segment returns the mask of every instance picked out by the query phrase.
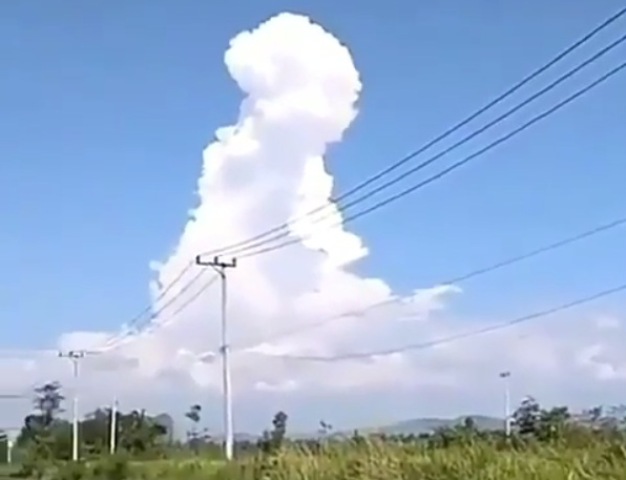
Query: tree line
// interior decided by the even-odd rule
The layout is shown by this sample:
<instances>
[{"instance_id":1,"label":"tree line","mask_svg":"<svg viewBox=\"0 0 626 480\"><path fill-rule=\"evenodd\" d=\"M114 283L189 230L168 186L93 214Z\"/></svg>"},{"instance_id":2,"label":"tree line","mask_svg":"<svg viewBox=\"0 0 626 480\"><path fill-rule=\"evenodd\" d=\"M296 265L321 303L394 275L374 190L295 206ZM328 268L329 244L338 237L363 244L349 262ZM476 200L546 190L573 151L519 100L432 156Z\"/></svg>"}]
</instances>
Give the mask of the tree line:
<instances>
[{"instance_id":1,"label":"tree line","mask_svg":"<svg viewBox=\"0 0 626 480\"><path fill-rule=\"evenodd\" d=\"M63 406L65 399L60 382L51 382L36 388L33 393L33 413L28 414L23 420L23 424L15 442L16 453L21 453L23 457L32 457L43 460L67 460L71 458L72 450L72 423L60 417L65 410ZM169 442L171 433L159 418L149 416L144 410L133 410L129 412L115 412L116 436L117 448L134 456L151 455ZM97 456L109 451L111 431L112 408L106 407L97 409L79 421L80 443L81 454L85 456ZM2 441L2 448L4 455L0 458L6 458L7 443Z\"/></svg>"},{"instance_id":2,"label":"tree line","mask_svg":"<svg viewBox=\"0 0 626 480\"><path fill-rule=\"evenodd\" d=\"M481 430L469 416L461 424L421 434L388 435L382 434L369 435L384 441L404 442L421 442L435 448L443 448L460 442L480 440L505 440L511 442L548 442L566 438L592 439L599 436L623 436L626 424L626 407L593 408L580 415L573 415L567 407L544 408L532 397L525 398L512 415L512 436L506 440L504 430L490 431ZM221 456L221 439L213 438L209 431L200 427L203 412L201 406L195 404L185 414L190 426L183 441L174 438L173 422L169 416L150 416L143 409L115 413L116 450L133 458L145 460L190 454L216 458ZM15 444L15 450L20 454L22 462L70 460L72 451L72 424L63 418L65 396L60 383L51 381L33 391L33 412L25 417ZM334 432L331 425L322 421L317 435L307 439L290 439L288 435L288 415L280 410L274 417L270 427L257 438L235 440L235 453L239 455L276 452L286 445L300 445L314 452L328 442L349 441L361 442L366 436L357 431L347 434ZM97 409L79 421L80 458L97 458L110 452L112 408L105 407ZM2 441L0 431L0 459L6 458L6 442Z\"/></svg>"}]
</instances>

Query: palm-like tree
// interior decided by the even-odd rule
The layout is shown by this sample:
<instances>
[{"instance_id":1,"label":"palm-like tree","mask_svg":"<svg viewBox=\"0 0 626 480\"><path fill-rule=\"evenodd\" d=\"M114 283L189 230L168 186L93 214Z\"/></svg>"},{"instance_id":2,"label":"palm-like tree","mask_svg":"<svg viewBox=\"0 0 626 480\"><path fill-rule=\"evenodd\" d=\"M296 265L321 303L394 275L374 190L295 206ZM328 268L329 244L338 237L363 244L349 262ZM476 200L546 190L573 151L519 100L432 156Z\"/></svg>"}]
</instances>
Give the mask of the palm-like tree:
<instances>
[{"instance_id":1,"label":"palm-like tree","mask_svg":"<svg viewBox=\"0 0 626 480\"><path fill-rule=\"evenodd\" d=\"M198 438L198 425L201 419L202 408L199 404L194 404L188 410L185 415L191 422L191 428L188 434L188 439L191 446L194 450L197 448Z\"/></svg>"}]
</instances>

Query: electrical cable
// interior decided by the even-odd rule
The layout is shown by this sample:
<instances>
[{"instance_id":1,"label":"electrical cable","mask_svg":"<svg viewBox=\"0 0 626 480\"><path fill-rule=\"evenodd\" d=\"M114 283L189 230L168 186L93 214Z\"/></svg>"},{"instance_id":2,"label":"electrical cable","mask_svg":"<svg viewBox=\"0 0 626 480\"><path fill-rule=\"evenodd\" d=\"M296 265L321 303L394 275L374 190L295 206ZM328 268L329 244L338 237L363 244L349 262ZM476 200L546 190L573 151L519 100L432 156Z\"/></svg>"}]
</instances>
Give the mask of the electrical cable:
<instances>
[{"instance_id":1,"label":"electrical cable","mask_svg":"<svg viewBox=\"0 0 626 480\"><path fill-rule=\"evenodd\" d=\"M386 169L333 200L331 202L338 202L351 196L381 178L395 170L415 157L446 138L514 93L542 73L547 70L623 16L626 12L626 8L623 8L559 54L548 62L527 76L508 90L485 105L478 110L437 137L416 151L403 158ZM191 260L178 274L159 294L153 302L156 303L164 298L169 292L195 264ZM154 313L144 320L145 316L151 313L153 303L143 309L126 323L127 327L134 327L141 322L149 322L156 317ZM245 257L252 256L285 247L295 242L284 242L270 249L264 249L260 251L252 252ZM231 248L249 243L260 238L259 236L231 246ZM289 226L286 224L262 235L265 236ZM310 214L320 211L329 205L323 205ZM368 194L366 198L379 192L379 188L372 193ZM425 167L428 163L419 165L419 169ZM260 245L251 245L247 248L254 248ZM115 336L106 342L115 341ZM224 249L219 249L208 253L218 252ZM357 200L361 201L365 198L361 197ZM353 201L349 206L357 204ZM598 52L603 55L607 51L606 47L604 53ZM584 67L579 66L578 70ZM396 179L393 183L400 180ZM411 173L417 170L413 169ZM187 289L191 286L187 285Z\"/></svg>"},{"instance_id":2,"label":"electrical cable","mask_svg":"<svg viewBox=\"0 0 626 480\"><path fill-rule=\"evenodd\" d=\"M143 321L144 316L150 314L152 310L153 305L158 303L160 301L170 292L173 287L181 281L184 276L191 268L194 264L194 262L189 262L163 290L161 290L152 303L143 309L126 323L127 326L132 326ZM149 322L152 318L148 318Z\"/></svg>"},{"instance_id":3,"label":"electrical cable","mask_svg":"<svg viewBox=\"0 0 626 480\"><path fill-rule=\"evenodd\" d=\"M125 326L125 332L116 334L113 335L106 340L102 348L106 348L111 342L115 342L119 337L123 337L134 334L144 326L149 324L160 315L198 282L204 274L205 270L199 270L197 274L178 291L176 295L173 296L161 306L150 314L150 316L140 321L141 317L136 316L134 322ZM151 311L151 307L149 306L143 310L147 313ZM166 295L162 292L157 299L162 299ZM166 290L169 291L174 284L172 282Z\"/></svg>"},{"instance_id":4,"label":"electrical cable","mask_svg":"<svg viewBox=\"0 0 626 480\"><path fill-rule=\"evenodd\" d=\"M561 52L549 61L519 81L509 89L492 100L467 117L424 145L378 173L362 182L341 195L330 199L328 203L323 204L301 216L242 241L206 252L205 255L222 255L242 247L251 248L251 244L283 230L288 230L292 224L328 208L333 204L337 204L362 190L405 164L459 130L466 125L510 96L537 77L555 65L571 53L583 45L626 14L626 8L622 8L588 33ZM419 170L427 165L418 166Z\"/></svg>"},{"instance_id":5,"label":"electrical cable","mask_svg":"<svg viewBox=\"0 0 626 480\"><path fill-rule=\"evenodd\" d=\"M467 156L428 178L391 196L384 199L367 208L349 216L328 228L344 225L376 211L442 178L514 137L563 108L622 71L626 66L626 61L598 78L594 81L543 112L533 117L528 121L506 134L499 137L484 147ZM297 237L275 245L254 250L239 257L241 259L248 258L275 251L302 242L303 238ZM314 235L310 235L304 238L309 238Z\"/></svg>"},{"instance_id":6,"label":"electrical cable","mask_svg":"<svg viewBox=\"0 0 626 480\"><path fill-rule=\"evenodd\" d=\"M127 343L126 339L133 337L139 338L171 325L178 319L178 315L196 301L200 295L210 288L219 279L219 275L214 275L199 289L179 306L163 321L157 324L151 324L144 330L137 332L127 332L123 335L119 335L116 341L104 346L96 351L100 353L108 353Z\"/></svg>"},{"instance_id":7,"label":"electrical cable","mask_svg":"<svg viewBox=\"0 0 626 480\"><path fill-rule=\"evenodd\" d=\"M558 78L547 86L535 93L494 119L450 146L431 157L420 164L388 181L341 207L341 212L344 213L363 202L414 174L465 144L491 128L497 125L515 113L549 92L559 85L599 59L606 54L626 41L626 34L605 47ZM228 255L237 255L290 236L290 232L286 231L265 240L234 251L227 252ZM326 215L311 222L317 224L336 215L333 211Z\"/></svg>"},{"instance_id":8,"label":"electrical cable","mask_svg":"<svg viewBox=\"0 0 626 480\"><path fill-rule=\"evenodd\" d=\"M521 262L565 247L625 225L626 217L621 217L614 220L601 224L578 233L550 243L521 254L516 255L480 268L475 269L463 274L452 277L443 281L434 283L436 285L451 285L458 284ZM249 346L233 348L232 352L251 349L276 340L321 327L341 318L362 316L374 309L388 305L402 302L405 298L395 297L372 305L357 311L350 311L323 319L304 326L288 329L260 340Z\"/></svg>"},{"instance_id":9,"label":"electrical cable","mask_svg":"<svg viewBox=\"0 0 626 480\"><path fill-rule=\"evenodd\" d=\"M128 337L141 333L141 329L159 316L195 285L205 274L206 270L201 270L188 282L171 298L157 309L151 313L153 304L149 305L138 314L133 317L126 325L126 331L109 336L104 342L102 346L91 350L85 350L86 354L93 355L107 352L116 348L122 341ZM11 358L26 356L51 355L58 356L58 350L48 349L22 349L0 349L0 357ZM191 268L195 263L190 261L177 275L155 298L154 303L156 303L163 299ZM214 283L215 279L208 282L187 301L174 311L172 317L176 316L190 304L197 299L199 295L207 289ZM148 318L144 318L146 314L150 314ZM167 321L163 323L171 323Z\"/></svg>"},{"instance_id":10,"label":"electrical cable","mask_svg":"<svg viewBox=\"0 0 626 480\"><path fill-rule=\"evenodd\" d=\"M617 20L626 13L626 7L609 18L582 38L563 51L550 61L526 77L504 93L499 96L419 149L343 194L331 200L334 204L349 197L390 173L452 134L505 99L588 41ZM455 164L426 181L401 192L345 220L345 222L358 218L394 201L439 178L503 142L564 106L604 81L624 68L626 64L623 64L562 102L512 132L514 133L502 137L485 148L460 162ZM209 252L214 253L244 245L288 227L291 222L239 243ZM193 265L191 261L159 294L155 301L161 300L183 277ZM200 273L164 306L148 318L148 322L152 320L195 283L200 277ZM293 242L286 242L275 246L247 253L243 258L254 256L285 247ZM152 304L130 320L128 324L132 326L138 322L152 310ZM9 351L0 351L0 355L5 354L25 354L25 350L13 350ZM27 353L56 353L56 351L38 350L31 350ZM325 204L304 216L316 213L329 206ZM614 45L624 40L624 37ZM417 171L413 168L410 172ZM381 190L375 190L376 194ZM583 67L579 65L578 70Z\"/></svg>"},{"instance_id":11,"label":"electrical cable","mask_svg":"<svg viewBox=\"0 0 626 480\"><path fill-rule=\"evenodd\" d=\"M17 359L23 356L29 356L29 357L41 355L57 355L59 350L43 349L0 349L0 358Z\"/></svg>"},{"instance_id":12,"label":"electrical cable","mask_svg":"<svg viewBox=\"0 0 626 480\"><path fill-rule=\"evenodd\" d=\"M410 154L336 198L329 200L334 204L346 199L387 175L451 135L510 96L574 51L583 45L626 14L626 7L621 10L612 15L588 33L561 52L549 61L525 77L503 93L437 137ZM248 239L223 248L215 249L206 253L208 255L213 255L246 245L252 249L250 243L289 227L291 221ZM155 301L162 299L183 277L191 268L195 262L190 261L181 271L161 292ZM138 322L151 311L152 305L149 305L127 323L131 326ZM314 214L330 206L325 203L302 217Z\"/></svg>"},{"instance_id":13,"label":"electrical cable","mask_svg":"<svg viewBox=\"0 0 626 480\"><path fill-rule=\"evenodd\" d=\"M427 349L465 339L474 337L495 331L509 328L516 325L552 315L618 293L626 291L626 283L612 288L551 308L515 318L509 321L444 337L430 341L410 344L388 349L374 350L366 352L357 352L331 356L305 356L261 353L256 351L255 354L288 360L292 360L316 362L333 362L363 359L371 359L411 351Z\"/></svg>"}]
</instances>

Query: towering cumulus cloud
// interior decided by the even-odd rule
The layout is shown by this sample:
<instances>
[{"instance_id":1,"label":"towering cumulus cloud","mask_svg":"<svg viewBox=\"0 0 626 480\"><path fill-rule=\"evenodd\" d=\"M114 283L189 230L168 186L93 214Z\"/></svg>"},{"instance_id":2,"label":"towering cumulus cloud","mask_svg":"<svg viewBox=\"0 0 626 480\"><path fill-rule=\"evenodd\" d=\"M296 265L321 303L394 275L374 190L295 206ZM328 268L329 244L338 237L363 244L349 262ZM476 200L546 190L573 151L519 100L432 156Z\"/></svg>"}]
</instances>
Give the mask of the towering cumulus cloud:
<instances>
[{"instance_id":1,"label":"towering cumulus cloud","mask_svg":"<svg viewBox=\"0 0 626 480\"><path fill-rule=\"evenodd\" d=\"M300 239L294 246L241 260L237 269L229 271L230 287L229 305L233 346L248 345L279 331L297 328L343 312L357 310L390 297L389 287L381 280L361 278L345 271L345 266L367 254L360 238L342 228L340 211L330 201L334 182L324 163L324 155L329 145L340 140L356 115L361 83L348 49L329 33L305 17L286 13L272 18L253 30L241 33L232 39L224 58L228 71L243 93L237 123L216 130L214 141L203 151L202 173L198 181L199 203L193 211L173 254L157 268L158 280L153 291L157 298L196 254L235 243L290 220L289 239ZM182 348L189 353L218 347L218 289L214 288L185 310L184 318L141 342L142 365L153 373ZM360 333L347 318L327 328L288 337L264 348L279 352L312 353L326 352ZM263 359L235 353L235 367L246 371L250 382L295 381L291 378L265 379L267 371L274 376L284 373L273 364L265 370ZM191 367L199 381L213 383L212 366ZM163 301L176 294L197 272L192 270L164 296ZM313 215L305 215L325 203L327 207ZM168 319L166 310L159 322Z\"/></svg>"}]
</instances>

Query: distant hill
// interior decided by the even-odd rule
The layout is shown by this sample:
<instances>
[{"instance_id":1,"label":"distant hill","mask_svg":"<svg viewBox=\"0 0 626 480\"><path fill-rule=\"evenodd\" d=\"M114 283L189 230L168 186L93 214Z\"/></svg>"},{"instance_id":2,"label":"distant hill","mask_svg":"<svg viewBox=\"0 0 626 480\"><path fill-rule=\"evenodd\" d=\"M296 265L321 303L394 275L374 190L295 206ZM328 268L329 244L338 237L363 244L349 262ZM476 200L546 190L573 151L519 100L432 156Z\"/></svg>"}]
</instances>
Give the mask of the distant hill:
<instances>
[{"instance_id":1,"label":"distant hill","mask_svg":"<svg viewBox=\"0 0 626 480\"><path fill-rule=\"evenodd\" d=\"M462 425L467 417L473 418L476 427L480 430L499 430L503 429L503 419L493 417L477 415L469 415L451 419L433 418L421 418L408 420L385 426L355 429L364 434L373 433L382 433L390 435L413 434L417 434L431 433L436 430L445 427L453 427L457 425ZM316 438L320 437L320 432L288 432L288 437L297 440ZM258 440L260 436L246 433L235 433L235 441L247 441L254 442ZM336 431L330 435L334 437L338 437L351 436L354 430L348 431ZM212 436L213 441L220 442L224 439L219 432Z\"/></svg>"},{"instance_id":2,"label":"distant hill","mask_svg":"<svg viewBox=\"0 0 626 480\"><path fill-rule=\"evenodd\" d=\"M251 434L243 432L234 432L234 440L237 442L250 442L255 443L260 437L260 435ZM215 442L219 443L224 441L224 437L222 433L217 432L215 433L210 433L210 438Z\"/></svg>"},{"instance_id":3,"label":"distant hill","mask_svg":"<svg viewBox=\"0 0 626 480\"><path fill-rule=\"evenodd\" d=\"M422 418L409 420L378 428L369 429L366 431L390 434L419 434L430 433L438 429L445 427L453 427L462 424L468 416L463 416L452 419L430 418ZM480 430L499 430L503 428L503 420L498 418L478 415L469 415L473 420L476 426Z\"/></svg>"},{"instance_id":4,"label":"distant hill","mask_svg":"<svg viewBox=\"0 0 626 480\"><path fill-rule=\"evenodd\" d=\"M339 430L332 433L331 437L342 437L351 436L355 430L363 434L373 434L378 433L390 435L407 435L412 434L417 435L431 433L441 428L462 425L468 417L473 419L475 425L478 430L487 431L502 430L504 427L504 420L499 418L479 415L468 415L451 419L439 418L420 418L403 421L385 426L363 428L359 428L348 431L344 430ZM293 439L317 438L321 435L318 433L290 433L288 436Z\"/></svg>"}]
</instances>

